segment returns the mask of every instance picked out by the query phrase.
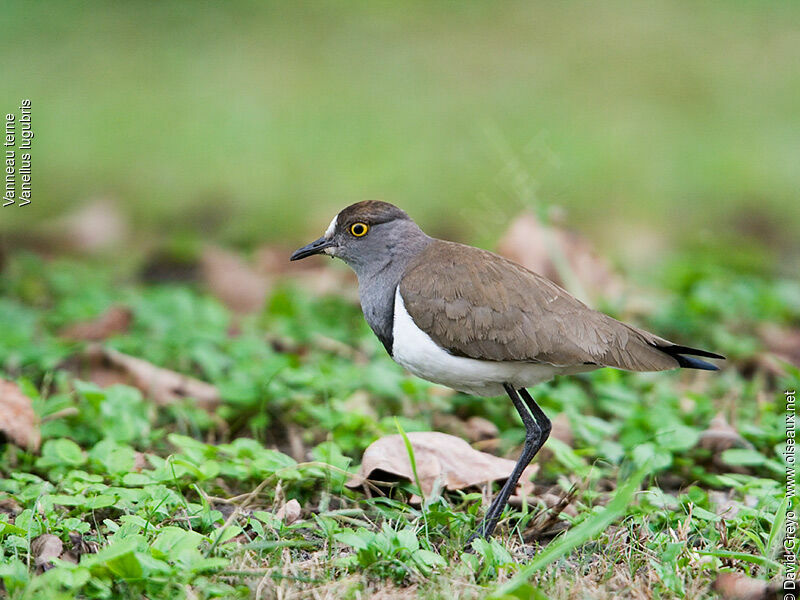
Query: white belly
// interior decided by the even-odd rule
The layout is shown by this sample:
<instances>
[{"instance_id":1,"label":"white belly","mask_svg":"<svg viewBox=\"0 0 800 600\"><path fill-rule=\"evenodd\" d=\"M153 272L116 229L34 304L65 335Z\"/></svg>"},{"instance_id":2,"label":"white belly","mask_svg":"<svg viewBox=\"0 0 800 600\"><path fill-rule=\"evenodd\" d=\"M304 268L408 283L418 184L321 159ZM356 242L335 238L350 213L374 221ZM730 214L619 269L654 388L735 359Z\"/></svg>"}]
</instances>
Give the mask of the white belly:
<instances>
[{"instance_id":1,"label":"white belly","mask_svg":"<svg viewBox=\"0 0 800 600\"><path fill-rule=\"evenodd\" d=\"M567 367L561 367L545 364L513 361L503 362L479 360L451 355L436 344L431 337L417 326L405 308L398 286L395 296L393 334L393 359L416 376L464 392L481 396L493 396L505 394L502 383L508 383L517 388L532 386L551 379L558 374L575 371ZM578 370L588 370L584 367Z\"/></svg>"}]
</instances>

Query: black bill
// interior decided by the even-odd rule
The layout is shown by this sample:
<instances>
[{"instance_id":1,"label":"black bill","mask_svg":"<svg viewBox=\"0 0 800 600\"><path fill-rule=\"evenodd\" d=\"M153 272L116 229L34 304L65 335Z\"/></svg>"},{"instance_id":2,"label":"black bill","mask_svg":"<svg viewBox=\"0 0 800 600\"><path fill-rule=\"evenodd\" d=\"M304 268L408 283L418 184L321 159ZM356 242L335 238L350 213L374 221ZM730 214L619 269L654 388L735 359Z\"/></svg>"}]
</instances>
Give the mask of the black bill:
<instances>
[{"instance_id":1,"label":"black bill","mask_svg":"<svg viewBox=\"0 0 800 600\"><path fill-rule=\"evenodd\" d=\"M322 253L325 249L334 245L333 241L322 237L307 245L295 251L290 258L291 261L299 260L309 256Z\"/></svg>"}]
</instances>

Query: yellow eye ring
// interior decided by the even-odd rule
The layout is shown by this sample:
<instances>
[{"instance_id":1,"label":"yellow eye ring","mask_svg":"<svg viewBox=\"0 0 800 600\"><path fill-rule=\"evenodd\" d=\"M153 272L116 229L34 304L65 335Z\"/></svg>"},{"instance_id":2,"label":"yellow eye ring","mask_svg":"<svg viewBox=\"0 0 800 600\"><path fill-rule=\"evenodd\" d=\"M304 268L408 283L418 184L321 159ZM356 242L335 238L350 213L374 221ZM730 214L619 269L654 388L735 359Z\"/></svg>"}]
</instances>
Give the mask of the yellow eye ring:
<instances>
[{"instance_id":1,"label":"yellow eye ring","mask_svg":"<svg viewBox=\"0 0 800 600\"><path fill-rule=\"evenodd\" d=\"M368 232L369 228L367 224L360 222L356 222L350 226L350 231L353 236L358 237L363 237Z\"/></svg>"}]
</instances>

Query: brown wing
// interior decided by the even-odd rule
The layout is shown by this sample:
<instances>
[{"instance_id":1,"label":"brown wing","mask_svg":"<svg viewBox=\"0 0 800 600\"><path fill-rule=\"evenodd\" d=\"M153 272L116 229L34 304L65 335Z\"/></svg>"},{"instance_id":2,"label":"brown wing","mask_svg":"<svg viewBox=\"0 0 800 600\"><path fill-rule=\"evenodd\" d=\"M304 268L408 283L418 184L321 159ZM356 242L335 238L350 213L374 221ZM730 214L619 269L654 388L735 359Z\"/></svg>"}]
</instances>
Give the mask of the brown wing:
<instances>
[{"instance_id":1,"label":"brown wing","mask_svg":"<svg viewBox=\"0 0 800 600\"><path fill-rule=\"evenodd\" d=\"M512 262L492 253L464 245L436 240L410 264L400 284L400 291L407 310L416 324L438 344L456 355L485 360L542 362L560 366L590 364L640 371L673 369L679 366L678 361L655 346L673 346L671 342L625 324L591 309L554 283Z\"/></svg>"}]
</instances>

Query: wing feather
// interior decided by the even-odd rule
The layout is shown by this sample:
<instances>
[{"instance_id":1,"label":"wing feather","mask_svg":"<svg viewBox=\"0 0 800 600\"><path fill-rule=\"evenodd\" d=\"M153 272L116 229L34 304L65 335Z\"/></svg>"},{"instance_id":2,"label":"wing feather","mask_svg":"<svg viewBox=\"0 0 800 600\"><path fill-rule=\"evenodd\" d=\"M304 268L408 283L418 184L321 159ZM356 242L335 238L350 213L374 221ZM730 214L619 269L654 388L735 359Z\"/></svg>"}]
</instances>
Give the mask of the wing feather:
<instances>
[{"instance_id":1,"label":"wing feather","mask_svg":"<svg viewBox=\"0 0 800 600\"><path fill-rule=\"evenodd\" d=\"M437 343L453 354L482 360L542 362L560 366L591 364L641 371L678 368L678 361L658 348L674 346L671 342L618 321L609 316L591 309L551 281L495 254L465 245L435 240L409 266L399 286L405 306L415 323Z\"/></svg>"}]
</instances>

